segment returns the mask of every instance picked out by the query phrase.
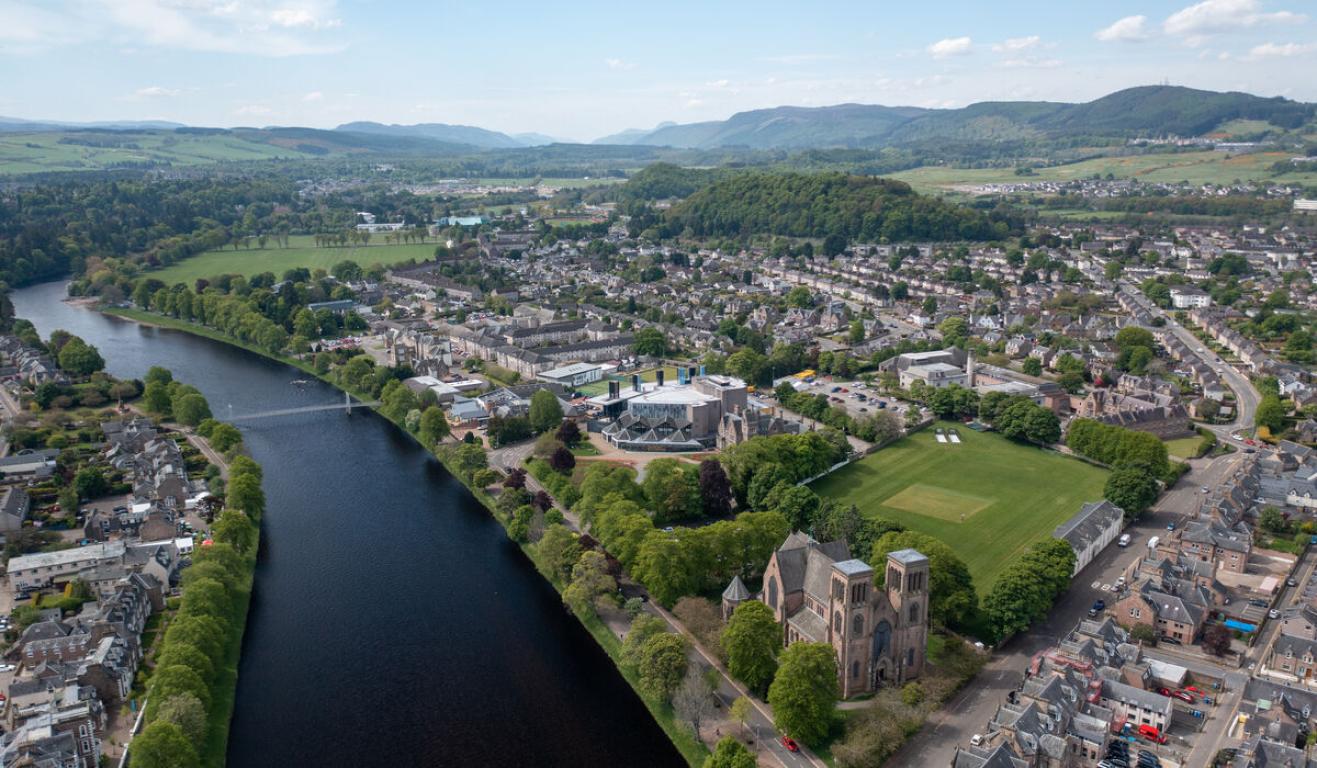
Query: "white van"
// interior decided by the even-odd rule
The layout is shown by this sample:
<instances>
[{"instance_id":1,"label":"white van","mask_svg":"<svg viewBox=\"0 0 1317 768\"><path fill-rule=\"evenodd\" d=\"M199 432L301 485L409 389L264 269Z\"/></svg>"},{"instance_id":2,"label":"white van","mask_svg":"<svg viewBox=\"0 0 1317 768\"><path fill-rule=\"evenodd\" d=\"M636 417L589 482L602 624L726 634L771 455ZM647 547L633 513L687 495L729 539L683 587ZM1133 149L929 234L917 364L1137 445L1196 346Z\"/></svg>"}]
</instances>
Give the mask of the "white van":
<instances>
[{"instance_id":1,"label":"white van","mask_svg":"<svg viewBox=\"0 0 1317 768\"><path fill-rule=\"evenodd\" d=\"M1132 540L1131 535L1127 533L1120 535L1118 542L1118 546L1123 548L1129 546Z\"/></svg>"}]
</instances>

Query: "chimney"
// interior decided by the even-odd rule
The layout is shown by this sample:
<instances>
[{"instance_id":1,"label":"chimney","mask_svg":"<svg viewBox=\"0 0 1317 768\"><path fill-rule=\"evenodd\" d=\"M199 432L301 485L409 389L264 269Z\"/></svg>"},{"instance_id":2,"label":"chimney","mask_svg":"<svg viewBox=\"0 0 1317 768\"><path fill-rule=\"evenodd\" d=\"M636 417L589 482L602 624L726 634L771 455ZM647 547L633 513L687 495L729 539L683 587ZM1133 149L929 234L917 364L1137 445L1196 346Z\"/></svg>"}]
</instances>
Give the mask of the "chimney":
<instances>
[{"instance_id":1,"label":"chimney","mask_svg":"<svg viewBox=\"0 0 1317 768\"><path fill-rule=\"evenodd\" d=\"M971 349L968 353L966 373L967 373L967 388L973 390L975 386L976 375L974 353Z\"/></svg>"},{"instance_id":2,"label":"chimney","mask_svg":"<svg viewBox=\"0 0 1317 768\"><path fill-rule=\"evenodd\" d=\"M656 373L656 383L658 387L662 387L664 384L664 380L665 374L664 370L660 368Z\"/></svg>"},{"instance_id":3,"label":"chimney","mask_svg":"<svg viewBox=\"0 0 1317 768\"><path fill-rule=\"evenodd\" d=\"M641 392L641 378L639 374L632 374L632 384L634 392Z\"/></svg>"}]
</instances>

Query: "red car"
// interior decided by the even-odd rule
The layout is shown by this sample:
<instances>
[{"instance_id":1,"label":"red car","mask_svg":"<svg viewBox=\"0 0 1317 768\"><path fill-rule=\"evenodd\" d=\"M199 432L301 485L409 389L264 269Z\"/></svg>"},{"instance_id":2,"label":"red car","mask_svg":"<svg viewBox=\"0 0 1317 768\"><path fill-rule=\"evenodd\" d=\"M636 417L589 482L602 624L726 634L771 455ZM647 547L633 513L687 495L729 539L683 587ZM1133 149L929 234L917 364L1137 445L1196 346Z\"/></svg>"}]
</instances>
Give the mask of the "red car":
<instances>
[{"instance_id":1,"label":"red car","mask_svg":"<svg viewBox=\"0 0 1317 768\"><path fill-rule=\"evenodd\" d=\"M800 750L799 745L791 738L787 736L783 736L781 739L781 743L789 752L799 752Z\"/></svg>"},{"instance_id":2,"label":"red car","mask_svg":"<svg viewBox=\"0 0 1317 768\"><path fill-rule=\"evenodd\" d=\"M1200 696L1204 694L1203 690L1195 686L1186 686L1184 690L1186 691Z\"/></svg>"},{"instance_id":3,"label":"red car","mask_svg":"<svg viewBox=\"0 0 1317 768\"><path fill-rule=\"evenodd\" d=\"M1163 696L1170 697L1173 695L1171 690L1167 688L1163 687L1156 689L1158 693Z\"/></svg>"},{"instance_id":4,"label":"red car","mask_svg":"<svg viewBox=\"0 0 1317 768\"><path fill-rule=\"evenodd\" d=\"M1193 695L1183 690L1173 692L1172 696L1180 700L1191 704L1195 702Z\"/></svg>"}]
</instances>

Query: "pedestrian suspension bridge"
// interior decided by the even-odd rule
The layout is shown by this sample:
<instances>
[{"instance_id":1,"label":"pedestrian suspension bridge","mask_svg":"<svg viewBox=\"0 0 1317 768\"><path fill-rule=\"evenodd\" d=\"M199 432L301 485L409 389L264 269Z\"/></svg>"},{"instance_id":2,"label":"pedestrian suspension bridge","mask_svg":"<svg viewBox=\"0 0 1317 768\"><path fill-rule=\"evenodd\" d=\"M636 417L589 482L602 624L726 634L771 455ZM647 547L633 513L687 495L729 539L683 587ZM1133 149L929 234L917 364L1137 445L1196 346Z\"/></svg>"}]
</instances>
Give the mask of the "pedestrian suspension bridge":
<instances>
[{"instance_id":1,"label":"pedestrian suspension bridge","mask_svg":"<svg viewBox=\"0 0 1317 768\"><path fill-rule=\"evenodd\" d=\"M368 409L378 407L381 403L377 401L362 402L352 400L350 395L344 393L344 403L312 405L272 410L246 414L229 415L228 422L243 422L299 414L338 410L342 410L349 414L355 409Z\"/></svg>"}]
</instances>

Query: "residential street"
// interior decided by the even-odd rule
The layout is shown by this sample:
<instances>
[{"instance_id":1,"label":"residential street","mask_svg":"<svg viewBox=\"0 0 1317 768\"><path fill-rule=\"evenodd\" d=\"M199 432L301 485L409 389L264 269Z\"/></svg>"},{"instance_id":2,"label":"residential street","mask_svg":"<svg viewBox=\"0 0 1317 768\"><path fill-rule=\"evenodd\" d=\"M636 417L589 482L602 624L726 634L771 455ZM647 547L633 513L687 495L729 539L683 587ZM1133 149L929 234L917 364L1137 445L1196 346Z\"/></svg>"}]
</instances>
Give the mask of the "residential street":
<instances>
[{"instance_id":1,"label":"residential street","mask_svg":"<svg viewBox=\"0 0 1317 768\"><path fill-rule=\"evenodd\" d=\"M1179 324L1171 313L1167 313L1153 303L1134 287L1127 283L1122 283L1122 290L1134 298L1136 302L1154 316L1161 315L1166 321L1166 327L1187 346L1195 352L1220 375L1221 379L1235 393L1237 402L1237 414L1234 423L1207 427L1220 437L1227 438L1236 431L1252 427L1254 414L1260 401L1260 395L1247 376L1225 361L1187 328Z\"/></svg>"},{"instance_id":2,"label":"residential street","mask_svg":"<svg viewBox=\"0 0 1317 768\"><path fill-rule=\"evenodd\" d=\"M1220 482L1243 457L1239 452L1208 460L1192 460L1190 472L1141 520L1126 529L1134 541L1127 549L1111 545L1076 577L1070 589L1060 600L1046 620L1025 635L1012 638L971 682L930 718L928 724L895 755L890 766L936 766L949 765L957 747L967 746L971 737L984 729L1009 692L1017 688L1030 659L1036 653L1054 644L1085 617L1094 600L1110 596L1100 586L1112 584L1130 563L1142 555L1149 537L1164 532L1167 524L1174 521L1177 525L1197 511L1201 502L1201 486L1211 487Z\"/></svg>"}]
</instances>

